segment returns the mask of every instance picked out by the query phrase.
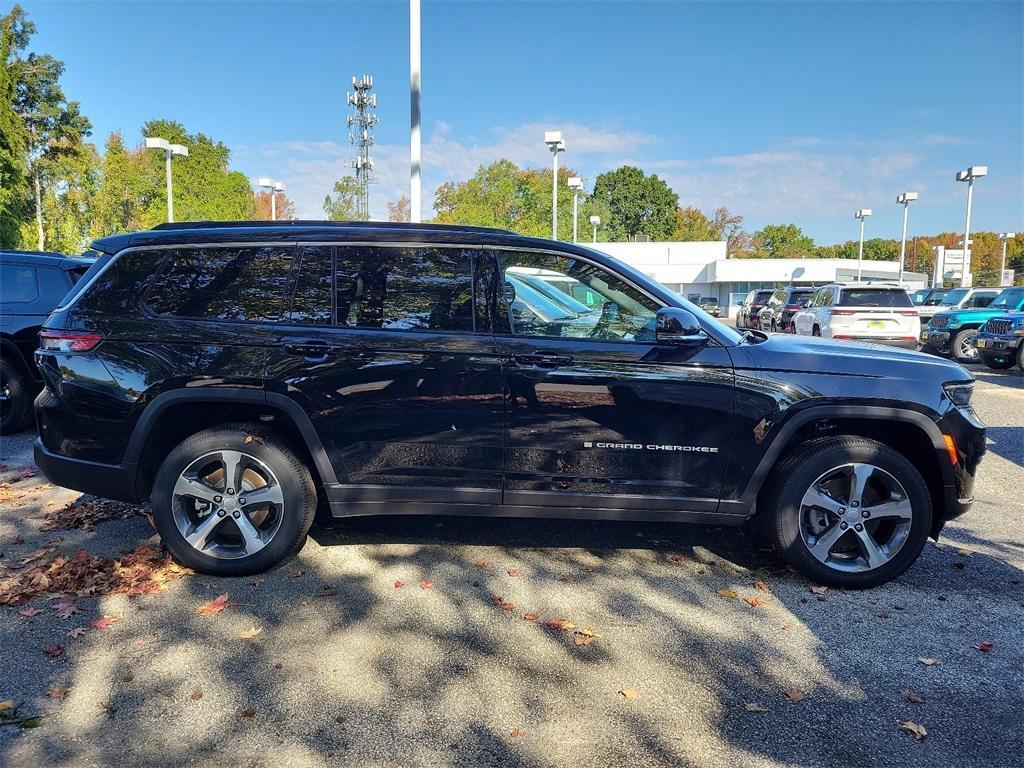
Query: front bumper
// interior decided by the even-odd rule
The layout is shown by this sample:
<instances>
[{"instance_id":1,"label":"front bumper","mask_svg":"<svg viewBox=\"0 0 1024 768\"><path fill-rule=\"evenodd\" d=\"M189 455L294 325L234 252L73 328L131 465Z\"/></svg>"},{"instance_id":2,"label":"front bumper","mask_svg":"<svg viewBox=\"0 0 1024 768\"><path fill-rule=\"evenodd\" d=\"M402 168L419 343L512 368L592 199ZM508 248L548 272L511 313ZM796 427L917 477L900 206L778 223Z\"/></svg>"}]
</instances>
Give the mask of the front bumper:
<instances>
[{"instance_id":1,"label":"front bumper","mask_svg":"<svg viewBox=\"0 0 1024 768\"><path fill-rule=\"evenodd\" d=\"M925 349L933 350L941 354L947 354L950 350L950 346L952 333L948 330L936 330L928 328L921 331L920 338L920 342Z\"/></svg>"},{"instance_id":2,"label":"front bumper","mask_svg":"<svg viewBox=\"0 0 1024 768\"><path fill-rule=\"evenodd\" d=\"M997 336L984 333L979 333L974 339L974 343L980 354L995 357L1008 357L1014 355L1024 338L1020 336Z\"/></svg>"},{"instance_id":3,"label":"front bumper","mask_svg":"<svg viewBox=\"0 0 1024 768\"><path fill-rule=\"evenodd\" d=\"M943 482L943 507L933 519L932 534L936 538L946 523L968 512L973 504L974 498L973 490L978 467L986 451L985 425L971 408L953 408L938 421L937 425L941 433L952 437L956 445L957 461L952 467L952 471ZM948 466L948 457L940 455L940 461L946 461Z\"/></svg>"}]
</instances>

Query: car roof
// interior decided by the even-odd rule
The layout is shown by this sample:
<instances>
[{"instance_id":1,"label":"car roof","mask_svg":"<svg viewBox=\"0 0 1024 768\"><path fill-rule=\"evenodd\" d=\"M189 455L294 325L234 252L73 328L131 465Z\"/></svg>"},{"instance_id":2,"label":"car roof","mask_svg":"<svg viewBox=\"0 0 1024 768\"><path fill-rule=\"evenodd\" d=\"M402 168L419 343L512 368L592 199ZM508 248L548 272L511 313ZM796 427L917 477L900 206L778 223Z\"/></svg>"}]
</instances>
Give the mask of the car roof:
<instances>
[{"instance_id":1,"label":"car roof","mask_svg":"<svg viewBox=\"0 0 1024 768\"><path fill-rule=\"evenodd\" d=\"M86 255L78 256L70 256L55 252L15 250L3 249L0 253L0 261L55 266L63 268L85 265L90 265L95 261L95 257Z\"/></svg>"}]
</instances>

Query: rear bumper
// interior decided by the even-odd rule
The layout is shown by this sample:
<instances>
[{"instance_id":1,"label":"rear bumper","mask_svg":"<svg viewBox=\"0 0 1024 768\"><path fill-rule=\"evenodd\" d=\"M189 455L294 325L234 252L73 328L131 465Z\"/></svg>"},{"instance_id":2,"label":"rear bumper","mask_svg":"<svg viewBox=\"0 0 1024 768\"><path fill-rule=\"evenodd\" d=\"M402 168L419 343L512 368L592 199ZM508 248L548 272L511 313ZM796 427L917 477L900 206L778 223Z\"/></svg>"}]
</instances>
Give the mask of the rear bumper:
<instances>
[{"instance_id":1,"label":"rear bumper","mask_svg":"<svg viewBox=\"0 0 1024 768\"><path fill-rule=\"evenodd\" d=\"M33 451L35 463L47 480L55 485L107 498L130 502L137 502L145 500L138 492L138 466L133 463L112 465L69 458L49 451L44 447L41 438L36 438Z\"/></svg>"}]
</instances>

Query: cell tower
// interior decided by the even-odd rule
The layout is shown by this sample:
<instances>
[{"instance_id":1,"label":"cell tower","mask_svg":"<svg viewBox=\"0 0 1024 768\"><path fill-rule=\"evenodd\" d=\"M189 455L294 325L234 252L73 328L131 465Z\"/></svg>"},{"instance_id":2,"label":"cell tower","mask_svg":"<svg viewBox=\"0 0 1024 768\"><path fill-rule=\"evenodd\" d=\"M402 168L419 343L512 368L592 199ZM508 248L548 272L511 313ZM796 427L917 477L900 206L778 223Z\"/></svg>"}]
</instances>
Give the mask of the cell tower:
<instances>
[{"instance_id":1,"label":"cell tower","mask_svg":"<svg viewBox=\"0 0 1024 768\"><path fill-rule=\"evenodd\" d=\"M373 87L373 79L371 75L365 74L360 78L353 76L352 81L353 92L347 93L347 103L354 108L355 113L347 118L350 144L357 146L356 158L348 163L349 167L354 167L356 178L360 191L359 210L364 221L369 219L369 184L374 181L373 174L374 163L370 153L370 147L374 144L373 127L379 119L373 111L377 108L376 95L369 93Z\"/></svg>"}]
</instances>

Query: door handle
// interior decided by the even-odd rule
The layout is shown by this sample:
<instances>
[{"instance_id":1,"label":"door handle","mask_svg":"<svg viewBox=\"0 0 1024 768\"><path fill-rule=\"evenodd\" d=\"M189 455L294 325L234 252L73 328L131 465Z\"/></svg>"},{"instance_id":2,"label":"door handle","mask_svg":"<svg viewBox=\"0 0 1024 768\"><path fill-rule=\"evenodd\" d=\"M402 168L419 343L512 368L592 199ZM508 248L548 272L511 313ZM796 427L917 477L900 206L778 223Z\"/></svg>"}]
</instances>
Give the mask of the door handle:
<instances>
[{"instance_id":1,"label":"door handle","mask_svg":"<svg viewBox=\"0 0 1024 768\"><path fill-rule=\"evenodd\" d=\"M297 340L299 341L285 343L283 347L287 353L304 357L304 359L310 362L323 362L331 355L332 351L326 342L315 340Z\"/></svg>"},{"instance_id":2,"label":"door handle","mask_svg":"<svg viewBox=\"0 0 1024 768\"><path fill-rule=\"evenodd\" d=\"M532 354L515 355L514 358L518 364L526 366L532 366L540 368L554 368L565 365L570 365L573 361L573 357L553 354L534 353Z\"/></svg>"}]
</instances>

